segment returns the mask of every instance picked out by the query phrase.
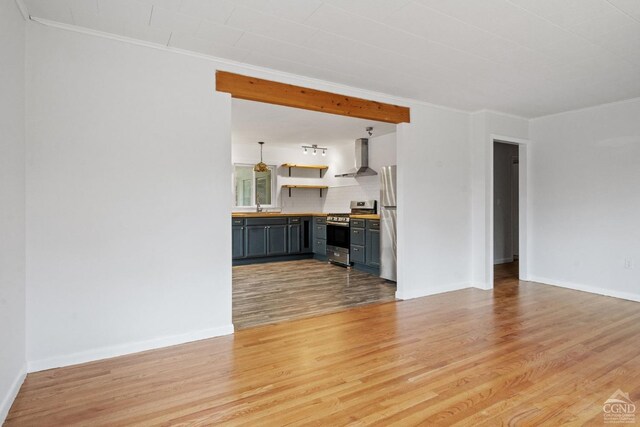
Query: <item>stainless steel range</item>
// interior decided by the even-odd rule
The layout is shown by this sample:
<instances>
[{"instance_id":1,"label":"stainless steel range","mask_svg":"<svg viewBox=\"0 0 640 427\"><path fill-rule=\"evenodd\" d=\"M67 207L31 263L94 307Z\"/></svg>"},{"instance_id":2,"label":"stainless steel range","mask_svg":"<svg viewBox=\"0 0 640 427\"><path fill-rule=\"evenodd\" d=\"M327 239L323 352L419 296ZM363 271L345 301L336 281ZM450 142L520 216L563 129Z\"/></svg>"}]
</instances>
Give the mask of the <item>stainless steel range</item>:
<instances>
[{"instance_id":1,"label":"stainless steel range","mask_svg":"<svg viewBox=\"0 0 640 427\"><path fill-rule=\"evenodd\" d=\"M353 201L350 203L351 213L331 213L327 215L327 253L329 262L349 267L351 266L350 257L350 214L376 214L376 200L369 201Z\"/></svg>"}]
</instances>

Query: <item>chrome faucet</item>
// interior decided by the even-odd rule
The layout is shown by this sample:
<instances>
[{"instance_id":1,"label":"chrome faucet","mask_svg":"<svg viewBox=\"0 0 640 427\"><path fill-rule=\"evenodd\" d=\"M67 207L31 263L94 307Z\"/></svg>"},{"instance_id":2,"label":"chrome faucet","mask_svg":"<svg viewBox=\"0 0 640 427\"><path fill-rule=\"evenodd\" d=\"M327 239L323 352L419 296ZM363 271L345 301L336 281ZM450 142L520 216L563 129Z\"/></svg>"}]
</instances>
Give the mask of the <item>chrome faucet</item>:
<instances>
[{"instance_id":1,"label":"chrome faucet","mask_svg":"<svg viewBox=\"0 0 640 427\"><path fill-rule=\"evenodd\" d=\"M259 213L263 211L263 208L261 206L259 197L256 197L256 212Z\"/></svg>"}]
</instances>

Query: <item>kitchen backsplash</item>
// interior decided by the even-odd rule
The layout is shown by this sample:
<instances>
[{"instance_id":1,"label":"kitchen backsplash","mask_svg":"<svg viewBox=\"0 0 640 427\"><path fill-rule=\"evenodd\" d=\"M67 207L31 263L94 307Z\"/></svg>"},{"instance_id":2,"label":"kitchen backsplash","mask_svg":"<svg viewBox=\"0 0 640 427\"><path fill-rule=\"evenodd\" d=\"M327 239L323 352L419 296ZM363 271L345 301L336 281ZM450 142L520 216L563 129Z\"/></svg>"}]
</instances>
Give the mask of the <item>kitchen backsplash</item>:
<instances>
[{"instance_id":1,"label":"kitchen backsplash","mask_svg":"<svg viewBox=\"0 0 640 427\"><path fill-rule=\"evenodd\" d=\"M360 178L360 183L355 185L335 186L323 191L323 198L318 197L320 192L312 190L292 190L293 197L288 198L288 190L285 190L281 195L282 212L348 212L351 200L379 200L380 188L378 176Z\"/></svg>"},{"instance_id":2,"label":"kitchen backsplash","mask_svg":"<svg viewBox=\"0 0 640 427\"><path fill-rule=\"evenodd\" d=\"M367 177L359 178L359 184L355 185L349 185L332 187L327 191L327 195L322 206L322 212L349 212L350 204L351 200L379 200L380 192L379 176Z\"/></svg>"}]
</instances>

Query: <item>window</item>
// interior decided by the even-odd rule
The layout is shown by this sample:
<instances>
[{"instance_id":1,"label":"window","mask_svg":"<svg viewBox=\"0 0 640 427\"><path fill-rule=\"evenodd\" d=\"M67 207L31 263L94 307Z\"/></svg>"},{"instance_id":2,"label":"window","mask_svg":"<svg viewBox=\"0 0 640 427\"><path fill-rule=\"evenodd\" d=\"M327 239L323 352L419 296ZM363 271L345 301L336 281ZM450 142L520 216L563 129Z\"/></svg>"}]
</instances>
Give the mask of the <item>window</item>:
<instances>
[{"instance_id":1,"label":"window","mask_svg":"<svg viewBox=\"0 0 640 427\"><path fill-rule=\"evenodd\" d=\"M265 172L255 172L253 169L255 165L235 164L234 170L235 205L239 207L251 207L256 206L257 200L263 206L269 206L273 205L273 198L275 182L275 166L269 166L269 170Z\"/></svg>"}]
</instances>

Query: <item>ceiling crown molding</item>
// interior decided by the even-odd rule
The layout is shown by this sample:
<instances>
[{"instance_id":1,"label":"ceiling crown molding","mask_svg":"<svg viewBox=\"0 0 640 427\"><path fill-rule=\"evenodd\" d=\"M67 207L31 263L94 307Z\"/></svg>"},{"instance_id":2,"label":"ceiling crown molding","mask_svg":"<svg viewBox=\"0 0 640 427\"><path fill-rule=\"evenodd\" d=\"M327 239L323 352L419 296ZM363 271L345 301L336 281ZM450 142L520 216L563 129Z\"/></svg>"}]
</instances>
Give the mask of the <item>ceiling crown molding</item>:
<instances>
[{"instance_id":1,"label":"ceiling crown molding","mask_svg":"<svg viewBox=\"0 0 640 427\"><path fill-rule=\"evenodd\" d=\"M282 83L300 85L308 85L319 90L333 90L340 91L347 95L362 97L395 104L410 104L416 106L432 107L457 113L470 114L472 111L431 103L426 101L389 94L320 79L250 64L215 56L150 42L70 24L63 23L33 16L29 16L31 21L42 25L59 29L122 42L193 57L215 62L219 64L218 69L224 71L240 73L250 70L260 74L255 77L273 79Z\"/></svg>"},{"instance_id":2,"label":"ceiling crown molding","mask_svg":"<svg viewBox=\"0 0 640 427\"><path fill-rule=\"evenodd\" d=\"M17 6L25 21L27 21L30 19L30 15L27 7L23 0L15 0L15 2Z\"/></svg>"}]
</instances>

